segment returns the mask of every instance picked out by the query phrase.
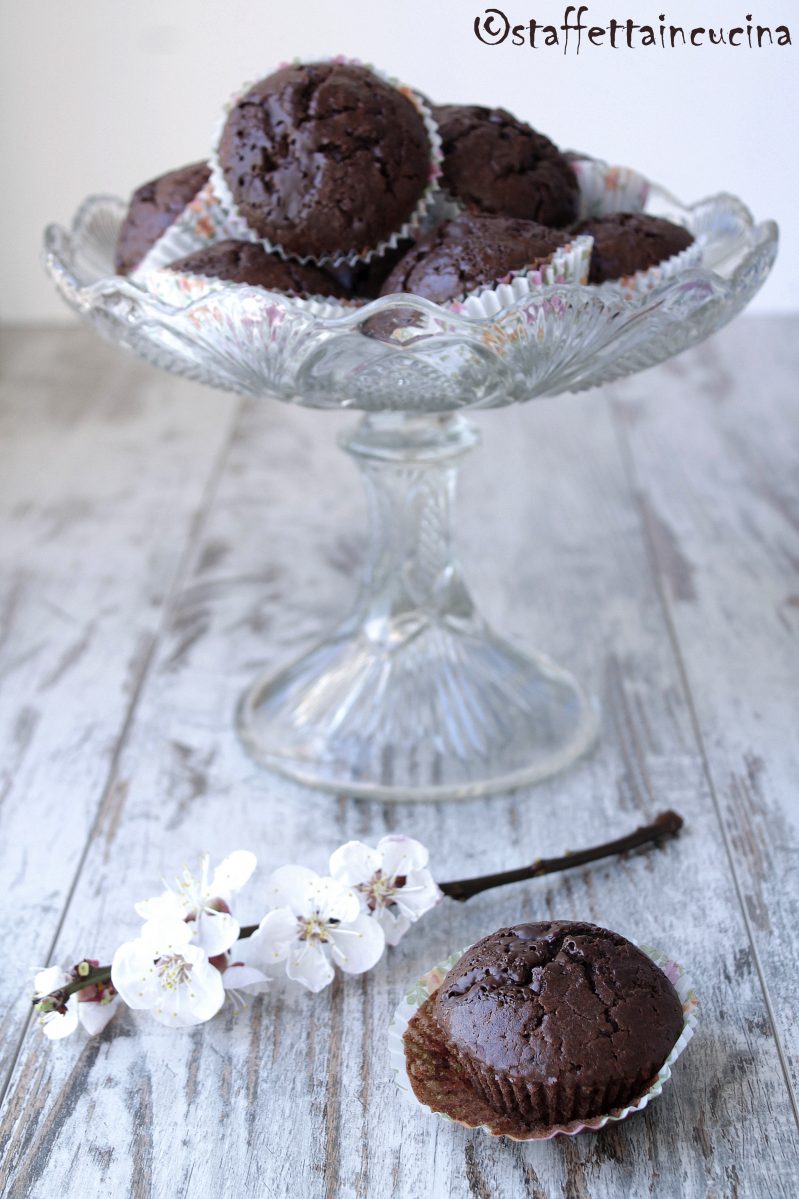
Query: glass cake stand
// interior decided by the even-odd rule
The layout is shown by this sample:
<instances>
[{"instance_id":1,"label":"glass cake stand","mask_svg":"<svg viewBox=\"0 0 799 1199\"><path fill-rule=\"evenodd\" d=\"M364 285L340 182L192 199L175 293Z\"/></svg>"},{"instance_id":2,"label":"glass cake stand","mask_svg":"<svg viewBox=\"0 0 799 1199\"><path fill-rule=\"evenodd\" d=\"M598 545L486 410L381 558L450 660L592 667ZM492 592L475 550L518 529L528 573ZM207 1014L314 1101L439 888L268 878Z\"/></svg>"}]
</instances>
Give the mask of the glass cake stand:
<instances>
[{"instance_id":1,"label":"glass cake stand","mask_svg":"<svg viewBox=\"0 0 799 1199\"><path fill-rule=\"evenodd\" d=\"M687 225L702 243L702 266L683 271L635 301L615 290L552 284L482 320L451 312L419 298L384 298L342 316L326 317L305 304L256 288L215 282L204 297L173 306L113 273L113 250L125 203L113 197L89 197L69 230L52 225L45 234L46 265L62 297L98 333L162 368L222 389L321 408L361 411L361 421L340 438L362 472L369 499L371 537L359 597L349 618L297 661L251 685L238 706L238 731L256 761L315 788L388 800L469 798L529 783L564 769L589 747L596 736L596 710L574 679L544 656L514 647L490 629L473 605L453 548L452 513L457 468L479 437L462 413L585 389L652 366L699 342L738 314L762 285L777 254L777 229L772 221L756 225L742 202L723 194L686 208L659 187L651 188L648 209Z\"/></svg>"}]
</instances>

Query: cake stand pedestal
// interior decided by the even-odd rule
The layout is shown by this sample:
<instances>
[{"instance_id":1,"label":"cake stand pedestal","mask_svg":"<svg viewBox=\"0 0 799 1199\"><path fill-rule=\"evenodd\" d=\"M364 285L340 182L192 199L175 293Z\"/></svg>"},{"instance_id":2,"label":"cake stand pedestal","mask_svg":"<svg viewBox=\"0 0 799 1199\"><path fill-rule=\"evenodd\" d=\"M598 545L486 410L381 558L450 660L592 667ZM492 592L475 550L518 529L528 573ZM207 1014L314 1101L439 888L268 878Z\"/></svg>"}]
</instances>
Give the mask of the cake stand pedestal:
<instances>
[{"instance_id":1,"label":"cake stand pedestal","mask_svg":"<svg viewBox=\"0 0 799 1199\"><path fill-rule=\"evenodd\" d=\"M360 466L369 501L370 537L360 594L353 612L335 632L281 672L257 680L244 696L238 711L238 729L248 751L262 764L316 788L379 799L468 798L538 780L569 765L592 744L596 729L595 710L571 677L541 655L527 655L495 634L477 611L462 576L453 543L452 515L458 463L479 441L475 427L460 415L424 416L385 414L367 416L340 442Z\"/></svg>"}]
</instances>

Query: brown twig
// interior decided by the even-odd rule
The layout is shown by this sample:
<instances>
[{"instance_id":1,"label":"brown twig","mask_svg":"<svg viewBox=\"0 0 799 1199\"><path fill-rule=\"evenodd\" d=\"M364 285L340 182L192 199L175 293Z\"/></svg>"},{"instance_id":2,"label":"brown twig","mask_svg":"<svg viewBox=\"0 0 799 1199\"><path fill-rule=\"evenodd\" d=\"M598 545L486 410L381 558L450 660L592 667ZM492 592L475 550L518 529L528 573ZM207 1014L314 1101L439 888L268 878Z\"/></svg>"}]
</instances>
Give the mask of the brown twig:
<instances>
[{"instance_id":1,"label":"brown twig","mask_svg":"<svg viewBox=\"0 0 799 1199\"><path fill-rule=\"evenodd\" d=\"M667 839L677 835L684 824L682 817L672 811L665 811L657 816L652 824L640 827L628 835L595 847L566 854L560 857L547 859L538 859L529 866L474 878L441 883L440 888L446 896L461 902L489 889L536 878L543 875L559 872L639 848L657 846Z\"/></svg>"}]
</instances>

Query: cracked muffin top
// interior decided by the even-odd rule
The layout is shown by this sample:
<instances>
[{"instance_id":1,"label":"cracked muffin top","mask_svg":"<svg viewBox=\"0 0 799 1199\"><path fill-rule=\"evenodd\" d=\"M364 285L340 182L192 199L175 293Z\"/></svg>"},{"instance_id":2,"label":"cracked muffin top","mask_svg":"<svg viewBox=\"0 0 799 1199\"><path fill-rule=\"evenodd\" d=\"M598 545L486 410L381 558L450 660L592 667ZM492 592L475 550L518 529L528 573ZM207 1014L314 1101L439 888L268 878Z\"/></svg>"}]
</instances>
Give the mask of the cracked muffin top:
<instances>
[{"instance_id":1,"label":"cracked muffin top","mask_svg":"<svg viewBox=\"0 0 799 1199\"><path fill-rule=\"evenodd\" d=\"M657 965L624 937L586 922L541 922L501 929L470 948L449 972L435 996L435 1019L453 1049L480 1067L528 1084L553 1084L567 1076L583 1088L605 1087L613 1080L623 1081L654 1076L678 1039L683 1025L682 1007L674 987Z\"/></svg>"},{"instance_id":2,"label":"cracked muffin top","mask_svg":"<svg viewBox=\"0 0 799 1199\"><path fill-rule=\"evenodd\" d=\"M522 218L555 227L565 227L577 218L579 198L578 180L567 159L549 139L503 109L461 105L441 105L433 109L442 139L444 185L451 195L472 211Z\"/></svg>"},{"instance_id":3,"label":"cracked muffin top","mask_svg":"<svg viewBox=\"0 0 799 1199\"><path fill-rule=\"evenodd\" d=\"M398 230L412 215L430 180L431 149L423 118L409 97L361 65L324 62L285 66L251 88L233 107L223 129L218 153L223 175L241 214L251 229L292 255L319 258L367 252Z\"/></svg>"}]
</instances>

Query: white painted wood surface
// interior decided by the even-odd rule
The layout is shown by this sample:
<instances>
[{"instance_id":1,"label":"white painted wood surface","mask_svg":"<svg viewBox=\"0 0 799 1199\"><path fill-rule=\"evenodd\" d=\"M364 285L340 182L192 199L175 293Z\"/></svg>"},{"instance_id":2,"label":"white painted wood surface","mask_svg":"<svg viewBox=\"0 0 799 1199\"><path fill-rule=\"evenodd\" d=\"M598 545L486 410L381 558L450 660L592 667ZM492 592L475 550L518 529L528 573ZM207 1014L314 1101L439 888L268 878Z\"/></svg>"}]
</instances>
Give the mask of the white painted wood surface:
<instances>
[{"instance_id":1,"label":"white painted wood surface","mask_svg":"<svg viewBox=\"0 0 799 1199\"><path fill-rule=\"evenodd\" d=\"M333 443L342 419L272 404L250 405L159 375L75 329L4 334L0 485L3 507L0 673L0 872L6 897L0 917L6 962L0 977L4 1098L0 1128L0 1192L16 1199L103 1193L115 1196L547 1196L612 1199L620 1195L786 1197L799 1193L795 1088L799 1083L799 1045L795 1017L799 852L799 432L797 320L745 320L676 362L608 390L481 416L485 444L463 468L461 552L477 597L497 625L548 651L599 693L604 718L600 748L571 773L525 792L464 805L400 807L314 795L258 772L239 749L230 720L237 696L259 667L291 657L350 601L365 522L356 471ZM661 852L441 906L366 978L341 980L318 997L276 990L244 1013L177 1035L128 1012L97 1039L46 1044L29 1021L27 965L108 955L137 924L131 905L192 854L249 846L259 854L262 873L291 859L322 869L336 843L400 828L431 844L439 878L485 872L624 832L667 805L682 812L688 825L680 842ZM439 958L509 920L547 915L590 919L671 951L695 976L702 1001L701 1026L662 1097L646 1113L600 1135L520 1147L451 1126L397 1100L384 1050L387 1021L405 986Z\"/></svg>"}]
</instances>

